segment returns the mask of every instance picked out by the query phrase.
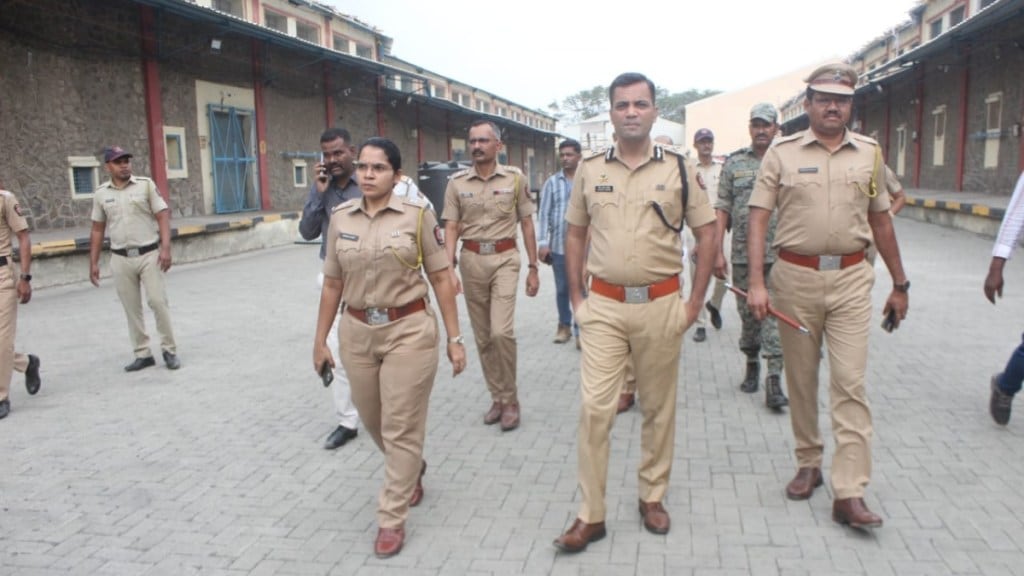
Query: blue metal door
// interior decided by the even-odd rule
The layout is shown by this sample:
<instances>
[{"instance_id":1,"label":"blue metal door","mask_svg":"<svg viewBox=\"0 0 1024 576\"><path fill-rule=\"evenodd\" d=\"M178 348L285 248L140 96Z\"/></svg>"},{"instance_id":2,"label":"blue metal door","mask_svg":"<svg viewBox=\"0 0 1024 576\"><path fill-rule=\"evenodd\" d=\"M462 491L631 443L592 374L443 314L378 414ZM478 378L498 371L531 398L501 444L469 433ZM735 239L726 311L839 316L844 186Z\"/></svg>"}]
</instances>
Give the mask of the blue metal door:
<instances>
[{"instance_id":1,"label":"blue metal door","mask_svg":"<svg viewBox=\"0 0 1024 576\"><path fill-rule=\"evenodd\" d=\"M257 188L255 147L254 149L253 111L234 107L211 104L208 107L210 126L215 204L215 212L219 214L255 210L259 209L259 192Z\"/></svg>"}]
</instances>

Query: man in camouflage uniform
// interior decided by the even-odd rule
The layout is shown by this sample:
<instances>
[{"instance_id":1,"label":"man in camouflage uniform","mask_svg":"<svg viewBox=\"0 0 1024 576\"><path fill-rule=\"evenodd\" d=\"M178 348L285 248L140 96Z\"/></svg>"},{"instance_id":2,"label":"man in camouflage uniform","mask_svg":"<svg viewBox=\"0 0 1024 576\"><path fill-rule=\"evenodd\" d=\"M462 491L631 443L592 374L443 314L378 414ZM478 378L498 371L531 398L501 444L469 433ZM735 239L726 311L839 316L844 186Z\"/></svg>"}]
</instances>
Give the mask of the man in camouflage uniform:
<instances>
[{"instance_id":1,"label":"man in camouflage uniform","mask_svg":"<svg viewBox=\"0 0 1024 576\"><path fill-rule=\"evenodd\" d=\"M747 243L749 210L748 203L762 159L778 130L777 113L773 105L761 102L751 109L749 127L751 145L736 151L728 157L721 171L716 205L718 239L724 238L731 218L732 234L732 250L731 255L733 284L746 291L748 287ZM747 356L746 374L739 388L745 393L757 392L760 369L758 353L762 352L766 360L768 374L765 380L766 405L773 409L780 409L789 403L781 388L781 375L783 368L782 350L776 320L770 316L763 321L755 319L743 298L736 298L736 304L743 324L739 347ZM765 256L764 275L767 280L775 257L770 248L774 235L776 221L773 217L768 228ZM713 273L720 278L725 278L728 269L721 241Z\"/></svg>"}]
</instances>

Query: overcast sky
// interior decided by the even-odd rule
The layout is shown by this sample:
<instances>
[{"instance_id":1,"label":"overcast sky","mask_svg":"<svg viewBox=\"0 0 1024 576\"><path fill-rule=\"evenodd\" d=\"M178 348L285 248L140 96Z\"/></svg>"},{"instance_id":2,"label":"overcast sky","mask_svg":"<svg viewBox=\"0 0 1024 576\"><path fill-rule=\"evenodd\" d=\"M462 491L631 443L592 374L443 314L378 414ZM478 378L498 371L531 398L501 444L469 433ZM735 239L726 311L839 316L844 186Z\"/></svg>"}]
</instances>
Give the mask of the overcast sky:
<instances>
[{"instance_id":1,"label":"overcast sky","mask_svg":"<svg viewBox=\"0 0 1024 576\"><path fill-rule=\"evenodd\" d=\"M832 57L845 57L909 18L908 12L918 0L861 0L847 3L833 0L801 0L611 1L521 0L510 2L455 0L327 0L339 10L372 25L394 40L393 55L439 74L476 86L521 105L544 109L549 102L597 85L606 85L623 71L640 71L671 92L698 89L730 90L745 87Z\"/></svg>"}]
</instances>

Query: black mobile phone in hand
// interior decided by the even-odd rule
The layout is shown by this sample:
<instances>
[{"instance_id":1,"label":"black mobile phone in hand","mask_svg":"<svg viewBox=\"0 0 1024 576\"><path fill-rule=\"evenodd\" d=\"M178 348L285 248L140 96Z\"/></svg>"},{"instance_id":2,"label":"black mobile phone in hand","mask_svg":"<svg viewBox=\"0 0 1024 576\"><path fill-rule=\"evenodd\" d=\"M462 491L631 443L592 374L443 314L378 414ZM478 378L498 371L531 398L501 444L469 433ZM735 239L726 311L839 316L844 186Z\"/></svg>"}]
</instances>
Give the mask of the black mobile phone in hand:
<instances>
[{"instance_id":1,"label":"black mobile phone in hand","mask_svg":"<svg viewBox=\"0 0 1024 576\"><path fill-rule=\"evenodd\" d=\"M319 372L323 383L323 385L325 388L330 386L334 378L332 368L326 360L321 364Z\"/></svg>"},{"instance_id":2,"label":"black mobile phone in hand","mask_svg":"<svg viewBox=\"0 0 1024 576\"><path fill-rule=\"evenodd\" d=\"M882 324L882 328L886 331L891 333L896 327L896 314L895 309L890 309L888 313L883 320Z\"/></svg>"}]
</instances>

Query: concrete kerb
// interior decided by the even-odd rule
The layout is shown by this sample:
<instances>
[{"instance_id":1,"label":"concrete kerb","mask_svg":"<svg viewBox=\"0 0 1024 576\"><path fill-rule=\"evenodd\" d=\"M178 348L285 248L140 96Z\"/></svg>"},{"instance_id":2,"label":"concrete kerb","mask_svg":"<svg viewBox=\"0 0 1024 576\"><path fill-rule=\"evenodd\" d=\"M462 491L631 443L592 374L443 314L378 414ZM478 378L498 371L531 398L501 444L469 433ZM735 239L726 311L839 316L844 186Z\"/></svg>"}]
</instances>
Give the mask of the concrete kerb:
<instances>
[{"instance_id":1,"label":"concrete kerb","mask_svg":"<svg viewBox=\"0 0 1024 576\"><path fill-rule=\"evenodd\" d=\"M965 202L913 196L908 193L906 205L900 213L900 217L905 217L920 221L964 230L994 238L998 233L999 228L1005 213L1005 208L974 202Z\"/></svg>"},{"instance_id":2,"label":"concrete kerb","mask_svg":"<svg viewBox=\"0 0 1024 576\"><path fill-rule=\"evenodd\" d=\"M176 264L196 262L249 251L290 244L297 239L300 212L283 212L250 217L218 219L198 224L185 224L172 228L172 257ZM80 237L40 242L32 245L33 267L33 287L40 288L81 282L89 280L89 237ZM105 239L103 252L100 259L101 277L109 276L109 243Z\"/></svg>"}]
</instances>

